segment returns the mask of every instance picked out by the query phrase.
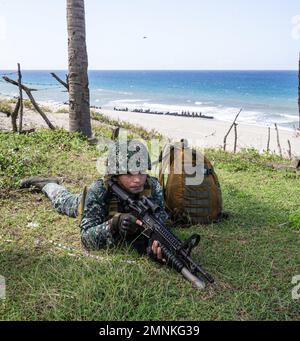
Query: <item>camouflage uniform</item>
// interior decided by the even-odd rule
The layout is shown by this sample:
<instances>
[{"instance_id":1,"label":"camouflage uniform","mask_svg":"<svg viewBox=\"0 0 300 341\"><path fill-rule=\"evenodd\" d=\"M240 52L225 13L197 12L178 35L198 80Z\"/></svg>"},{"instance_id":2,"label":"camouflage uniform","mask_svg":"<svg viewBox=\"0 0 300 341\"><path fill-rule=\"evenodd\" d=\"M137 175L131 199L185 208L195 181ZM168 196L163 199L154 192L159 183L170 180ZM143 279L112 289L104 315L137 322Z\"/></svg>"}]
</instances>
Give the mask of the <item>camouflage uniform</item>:
<instances>
[{"instance_id":1,"label":"camouflage uniform","mask_svg":"<svg viewBox=\"0 0 300 341\"><path fill-rule=\"evenodd\" d=\"M100 179L93 182L87 192L84 207L82 214L80 226L81 236L81 240L84 247L89 250L97 250L108 247L112 247L124 242L134 248L141 254L145 253L146 249L149 245L149 240L138 232L136 235L128 236L124 241L119 234L111 232L109 221L109 206L112 199L117 200L117 211L121 213L128 213L125 207L117 198L113 196L107 188L104 180ZM50 199L54 207L59 213L74 217L78 217L78 208L82 198L82 194L72 194L63 186L53 183L49 183L43 187L43 191ZM168 218L168 214L164 211L164 205L163 192L159 182L156 178L148 175L146 182L150 188L151 193L150 198L162 208L159 218L162 223L165 223ZM142 194L131 194L132 198L137 199Z\"/></svg>"}]
</instances>

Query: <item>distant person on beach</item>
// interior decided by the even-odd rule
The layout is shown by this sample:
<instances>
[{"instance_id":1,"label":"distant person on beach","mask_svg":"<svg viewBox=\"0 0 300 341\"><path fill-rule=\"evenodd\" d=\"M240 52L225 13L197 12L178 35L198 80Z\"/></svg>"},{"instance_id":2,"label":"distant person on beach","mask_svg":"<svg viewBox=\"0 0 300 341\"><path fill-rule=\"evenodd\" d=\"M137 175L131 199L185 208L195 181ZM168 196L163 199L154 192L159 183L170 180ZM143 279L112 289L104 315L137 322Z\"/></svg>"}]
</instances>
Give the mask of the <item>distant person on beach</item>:
<instances>
[{"instance_id":1,"label":"distant person on beach","mask_svg":"<svg viewBox=\"0 0 300 341\"><path fill-rule=\"evenodd\" d=\"M103 179L99 179L93 182L86 193L85 200L82 193L76 194L69 192L64 186L60 185L59 179L54 177L45 178L41 177L32 177L22 180L20 188L32 188L45 194L50 200L54 208L60 213L74 218L79 215L79 206L83 207L81 216L80 229L82 245L88 250L97 250L122 244L131 246L140 254L147 254L153 259L163 262L162 252L158 242L153 240L149 242L148 238L142 235L139 228L142 223L135 217L127 211L123 204L111 193L107 185L108 179L113 179L134 199L140 198L144 195L150 197L155 204L159 205L162 209L158 219L164 224L168 217L164 207L163 191L157 178L148 175L148 170L151 170L151 160L146 146L139 141L133 140L116 142L114 148L110 148L106 163L106 174ZM135 159L135 154L141 150L143 152L138 154L143 156L135 162L137 166L132 172L132 159ZM114 166L110 165L111 160L116 160ZM128 172L123 172L125 168Z\"/></svg>"}]
</instances>

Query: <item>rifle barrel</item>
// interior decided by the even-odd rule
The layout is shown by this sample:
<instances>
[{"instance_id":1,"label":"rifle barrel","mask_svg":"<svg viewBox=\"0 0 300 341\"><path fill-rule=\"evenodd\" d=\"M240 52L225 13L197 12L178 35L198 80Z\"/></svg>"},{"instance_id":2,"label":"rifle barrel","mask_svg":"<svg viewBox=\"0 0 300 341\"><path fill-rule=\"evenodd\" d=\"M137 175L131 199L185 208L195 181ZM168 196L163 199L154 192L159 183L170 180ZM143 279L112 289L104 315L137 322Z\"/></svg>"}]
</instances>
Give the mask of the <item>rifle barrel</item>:
<instances>
[{"instance_id":1,"label":"rifle barrel","mask_svg":"<svg viewBox=\"0 0 300 341\"><path fill-rule=\"evenodd\" d=\"M194 275L185 267L184 266L181 272L181 273L183 276L184 277L192 283L192 285L198 289L204 289L206 285L204 284L206 283Z\"/></svg>"}]
</instances>

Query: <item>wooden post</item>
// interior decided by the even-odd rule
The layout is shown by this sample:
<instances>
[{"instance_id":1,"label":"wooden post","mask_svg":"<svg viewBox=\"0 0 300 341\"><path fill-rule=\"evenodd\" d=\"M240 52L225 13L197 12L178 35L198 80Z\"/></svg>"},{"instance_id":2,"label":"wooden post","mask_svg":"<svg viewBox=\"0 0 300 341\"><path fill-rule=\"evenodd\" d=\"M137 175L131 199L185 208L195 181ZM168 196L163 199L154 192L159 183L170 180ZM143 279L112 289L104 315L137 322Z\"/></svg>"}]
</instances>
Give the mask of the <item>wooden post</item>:
<instances>
[{"instance_id":1,"label":"wooden post","mask_svg":"<svg viewBox=\"0 0 300 341\"><path fill-rule=\"evenodd\" d=\"M23 114L23 101L22 84L22 77L20 63L18 63L18 79L19 97L20 102L19 111L19 133L22 132Z\"/></svg>"},{"instance_id":2,"label":"wooden post","mask_svg":"<svg viewBox=\"0 0 300 341\"><path fill-rule=\"evenodd\" d=\"M119 136L120 131L120 127L116 127L118 128L114 128L112 134L112 140L117 140Z\"/></svg>"},{"instance_id":3,"label":"wooden post","mask_svg":"<svg viewBox=\"0 0 300 341\"><path fill-rule=\"evenodd\" d=\"M54 78L61 84L69 91L68 75L66 75L66 78L67 82L65 82L58 76L54 73L51 73L52 77Z\"/></svg>"},{"instance_id":4,"label":"wooden post","mask_svg":"<svg viewBox=\"0 0 300 341\"><path fill-rule=\"evenodd\" d=\"M55 128L49 120L46 115L41 109L35 100L31 93L33 91L38 91L35 89L31 89L21 84L21 88L25 91L31 102L36 110L43 118L49 127L49 128L54 130ZM7 82L14 85L18 86L18 82L15 81L5 76L2 78Z\"/></svg>"},{"instance_id":5,"label":"wooden post","mask_svg":"<svg viewBox=\"0 0 300 341\"><path fill-rule=\"evenodd\" d=\"M35 132L35 128L30 128L32 129L27 129L21 130L23 131L19 134L28 134L34 132Z\"/></svg>"},{"instance_id":6,"label":"wooden post","mask_svg":"<svg viewBox=\"0 0 300 341\"><path fill-rule=\"evenodd\" d=\"M238 124L236 123L234 123L234 130L235 134L234 147L234 153L236 153L237 149L237 128Z\"/></svg>"},{"instance_id":7,"label":"wooden post","mask_svg":"<svg viewBox=\"0 0 300 341\"><path fill-rule=\"evenodd\" d=\"M27 94L31 102L36 110L43 118L49 127L49 128L54 130L55 128L49 120L45 114L41 109L35 100L31 93L32 92L28 92Z\"/></svg>"},{"instance_id":8,"label":"wooden post","mask_svg":"<svg viewBox=\"0 0 300 341\"><path fill-rule=\"evenodd\" d=\"M17 132L18 131L17 124L17 119L20 107L20 103L21 101L19 97L18 100L16 104L15 108L12 114L11 115L11 119L13 132Z\"/></svg>"},{"instance_id":9,"label":"wooden post","mask_svg":"<svg viewBox=\"0 0 300 341\"><path fill-rule=\"evenodd\" d=\"M282 151L280 143L279 132L278 128L276 123L275 122L275 127L277 135L277 142L280 156L282 157Z\"/></svg>"},{"instance_id":10,"label":"wooden post","mask_svg":"<svg viewBox=\"0 0 300 341\"><path fill-rule=\"evenodd\" d=\"M226 148L226 144L227 138L233 127L236 121L243 109L240 109L239 113L238 113L233 122L229 130L226 135L225 134L224 141L223 149L225 152Z\"/></svg>"},{"instance_id":11,"label":"wooden post","mask_svg":"<svg viewBox=\"0 0 300 341\"><path fill-rule=\"evenodd\" d=\"M267 153L271 152L270 151L270 139L271 129L272 128L268 127L268 134L267 149Z\"/></svg>"},{"instance_id":12,"label":"wooden post","mask_svg":"<svg viewBox=\"0 0 300 341\"><path fill-rule=\"evenodd\" d=\"M288 148L289 146L288 151L289 159L292 160L292 152L290 140L286 141L288 142Z\"/></svg>"}]
</instances>

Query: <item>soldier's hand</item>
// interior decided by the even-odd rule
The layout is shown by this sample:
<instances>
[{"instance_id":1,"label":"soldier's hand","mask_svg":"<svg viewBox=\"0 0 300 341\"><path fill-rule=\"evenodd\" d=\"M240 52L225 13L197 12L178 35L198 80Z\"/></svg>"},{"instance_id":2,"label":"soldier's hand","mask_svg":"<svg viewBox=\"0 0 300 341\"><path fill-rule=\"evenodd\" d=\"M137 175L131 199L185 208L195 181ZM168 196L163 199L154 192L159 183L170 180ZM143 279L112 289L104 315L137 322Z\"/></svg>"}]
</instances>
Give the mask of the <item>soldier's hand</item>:
<instances>
[{"instance_id":1,"label":"soldier's hand","mask_svg":"<svg viewBox=\"0 0 300 341\"><path fill-rule=\"evenodd\" d=\"M142 222L136 218L136 217L131 214L125 213L126 214L121 214L117 216L113 217L112 225L115 230L117 229L122 236L125 237L129 235L132 235L138 232L140 226L142 226Z\"/></svg>"},{"instance_id":2,"label":"soldier's hand","mask_svg":"<svg viewBox=\"0 0 300 341\"><path fill-rule=\"evenodd\" d=\"M152 247L152 252L155 258L159 261L164 264L165 262L166 264L166 259L163 258L163 256L161 248L159 242L155 240L154 242L153 240Z\"/></svg>"}]
</instances>

